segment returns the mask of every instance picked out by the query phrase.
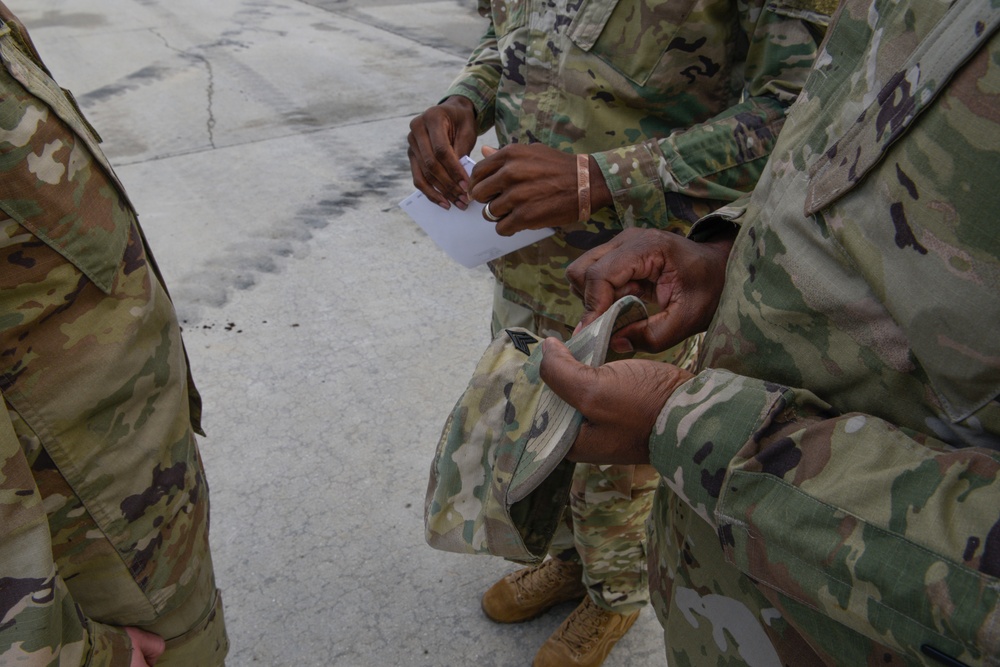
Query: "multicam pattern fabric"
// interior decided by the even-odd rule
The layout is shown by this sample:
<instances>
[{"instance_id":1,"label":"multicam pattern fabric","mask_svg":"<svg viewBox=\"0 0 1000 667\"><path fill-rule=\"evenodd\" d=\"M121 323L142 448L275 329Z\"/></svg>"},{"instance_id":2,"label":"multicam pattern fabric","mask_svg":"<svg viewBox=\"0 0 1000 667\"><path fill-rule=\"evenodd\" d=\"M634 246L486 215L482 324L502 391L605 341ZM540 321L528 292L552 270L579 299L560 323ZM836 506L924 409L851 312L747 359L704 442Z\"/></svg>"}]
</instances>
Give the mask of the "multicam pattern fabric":
<instances>
[{"instance_id":1,"label":"multicam pattern fabric","mask_svg":"<svg viewBox=\"0 0 1000 667\"><path fill-rule=\"evenodd\" d=\"M645 556L646 544L646 521L659 480L659 474L650 465L600 465L576 464L570 489L569 511L559 525L548 552L551 556L565 560L579 561L583 566L583 579L592 602L605 609L622 614L630 614L643 608L649 601ZM503 330L502 322L566 341L572 337L573 328L542 316L497 295L494 301L494 332ZM633 357L666 360L688 370L694 371L700 336L695 336L661 354L633 353ZM538 505L536 512L550 511Z\"/></svg>"},{"instance_id":2,"label":"multicam pattern fabric","mask_svg":"<svg viewBox=\"0 0 1000 667\"><path fill-rule=\"evenodd\" d=\"M751 199L721 212L742 226L730 258L725 292L704 344L704 370L666 403L651 441L651 458L665 479L653 512L650 563L653 600L664 623L670 665L729 665L738 656L748 665L1000 665L1000 337L1000 236L997 232L1000 166L1000 2L981 0L929 3L912 0L844 0L824 48Z\"/></svg>"},{"instance_id":3,"label":"multicam pattern fabric","mask_svg":"<svg viewBox=\"0 0 1000 667\"><path fill-rule=\"evenodd\" d=\"M448 551L473 554L490 554L525 563L541 562L548 550L567 503L573 466L563 460L583 422L582 415L560 399L540 380L539 369L542 357L541 339L526 329L514 328L501 331L482 357L469 384L445 424L431 468L425 506L426 537L430 546ZM646 317L645 307L636 297L624 297L597 320L567 341L567 346L578 360L594 367L603 364L608 354L608 342L614 332Z\"/></svg>"},{"instance_id":4,"label":"multicam pattern fabric","mask_svg":"<svg viewBox=\"0 0 1000 667\"><path fill-rule=\"evenodd\" d=\"M532 331L571 331L582 315L582 304L569 290L564 268L586 250L604 242L624 227L638 225L686 231L691 222L753 186L784 119L784 110L796 95L807 74L825 23L824 6L810 1L741 3L734 0L479 0L479 12L491 20L486 33L447 95L463 95L473 101L482 133L494 126L501 144L536 141L567 152L593 154L614 197L614 206L596 212L590 221L562 228L554 236L491 263L502 292L494 304L495 325L510 326L506 311L523 306L533 321ZM601 606L626 614L642 607L647 601L641 532L656 481L654 471L627 466L577 466L572 497L573 529L557 536L552 552L576 553L581 558L592 599ZM665 353L664 359L683 364L696 354L696 340Z\"/></svg>"},{"instance_id":5,"label":"multicam pattern fabric","mask_svg":"<svg viewBox=\"0 0 1000 667\"><path fill-rule=\"evenodd\" d=\"M166 637L169 648L158 665L222 665L228 646L208 546L208 491L196 443L198 397L191 387L177 320L131 207L97 145L97 137L37 59L22 28L6 13L0 28L0 272L0 388L4 401L0 426L0 664L128 665L131 644L121 626L138 626Z\"/></svg>"},{"instance_id":6,"label":"multicam pattern fabric","mask_svg":"<svg viewBox=\"0 0 1000 667\"><path fill-rule=\"evenodd\" d=\"M613 194L615 207L598 211L589 222L565 227L548 239L501 258L491 265L507 298L572 327L582 316L582 306L568 289L563 269L584 251L608 240L623 227L639 225L684 231L697 219L754 186L783 122L785 109L795 98L808 73L823 30L825 2L749 0L479 0L479 12L492 20L486 33L447 95L462 95L474 101L481 132L495 126L500 144L539 142L566 152L593 154Z\"/></svg>"},{"instance_id":7,"label":"multicam pattern fabric","mask_svg":"<svg viewBox=\"0 0 1000 667\"><path fill-rule=\"evenodd\" d=\"M649 465L600 465L576 464L570 492L572 528L568 546L572 547L584 567L582 578L590 597L598 606L617 613L628 614L644 608L649 601L646 556L647 541L646 524L660 479L656 469ZM555 540L549 554L559 554L562 543Z\"/></svg>"}]
</instances>

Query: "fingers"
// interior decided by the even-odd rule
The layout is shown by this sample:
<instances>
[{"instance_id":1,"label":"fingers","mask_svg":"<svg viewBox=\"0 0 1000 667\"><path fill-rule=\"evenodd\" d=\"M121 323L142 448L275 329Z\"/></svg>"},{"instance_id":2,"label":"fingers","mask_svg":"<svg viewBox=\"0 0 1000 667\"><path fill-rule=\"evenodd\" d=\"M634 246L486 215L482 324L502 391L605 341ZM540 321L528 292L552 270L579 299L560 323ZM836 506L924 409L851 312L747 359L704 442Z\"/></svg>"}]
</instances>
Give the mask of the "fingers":
<instances>
[{"instance_id":1,"label":"fingers","mask_svg":"<svg viewBox=\"0 0 1000 667\"><path fill-rule=\"evenodd\" d=\"M576 164L574 156L539 144L512 144L498 150L488 147L483 148L484 158L476 166L471 174L469 195L478 202L490 202L491 212L501 219L496 228L499 235L509 236L521 230L563 226L575 222L577 214L577 197Z\"/></svg>"},{"instance_id":2,"label":"fingers","mask_svg":"<svg viewBox=\"0 0 1000 667\"><path fill-rule=\"evenodd\" d=\"M652 316L645 323L644 327L633 331L623 332L636 349L651 352L657 352L666 350L697 334L706 328L708 324L702 324L692 315L686 302L681 301Z\"/></svg>"},{"instance_id":3,"label":"fingers","mask_svg":"<svg viewBox=\"0 0 1000 667\"><path fill-rule=\"evenodd\" d=\"M630 294L649 302L656 302L662 310L645 321L626 329L612 341L612 349L618 352L628 352L630 347L651 352L661 351L702 330L714 309L711 301L700 294L710 282L702 273L691 270L691 252L697 245L664 231L632 228L623 231L606 244L588 252L571 264L567 271L573 290L584 303L585 313L581 323L588 324L605 312L619 299Z\"/></svg>"},{"instance_id":4,"label":"fingers","mask_svg":"<svg viewBox=\"0 0 1000 667\"><path fill-rule=\"evenodd\" d=\"M566 270L566 276L572 290L578 297L583 298L586 292L586 279L588 269L599 261L608 253L620 246L619 234L607 242L588 251L569 265Z\"/></svg>"},{"instance_id":5,"label":"fingers","mask_svg":"<svg viewBox=\"0 0 1000 667\"><path fill-rule=\"evenodd\" d=\"M443 172L443 176L439 176L439 181L449 189L445 193L454 197L465 206L468 202L467 192L469 178L464 166L460 163L460 157L468 153L468 148L459 148L456 128L451 122L429 125L427 136L429 140L433 158L432 164L437 175Z\"/></svg>"},{"instance_id":6,"label":"fingers","mask_svg":"<svg viewBox=\"0 0 1000 667\"><path fill-rule=\"evenodd\" d=\"M431 108L411 121L408 139L408 153L414 185L432 201L446 209L453 203L464 210L468 204L468 177L459 156L467 154L475 142L474 112L468 102L457 102L450 98L446 102Z\"/></svg>"},{"instance_id":7,"label":"fingers","mask_svg":"<svg viewBox=\"0 0 1000 667\"><path fill-rule=\"evenodd\" d=\"M653 423L674 386L673 380L679 370L667 364L648 361L629 360L592 368L575 360L566 346L555 338L543 340L543 354L540 370L541 377L554 393L583 415L584 422L567 457L573 461L603 464L626 464L649 463L648 442Z\"/></svg>"},{"instance_id":8,"label":"fingers","mask_svg":"<svg viewBox=\"0 0 1000 667\"><path fill-rule=\"evenodd\" d=\"M467 191L468 180L458 156L450 144L437 143L441 139L432 139L429 133L414 131L409 136L410 147L408 153L414 185L432 201L446 209L453 203L464 209L468 203Z\"/></svg>"},{"instance_id":9,"label":"fingers","mask_svg":"<svg viewBox=\"0 0 1000 667\"><path fill-rule=\"evenodd\" d=\"M496 231L498 235L507 237L524 230L531 228L530 223L526 221L523 208L518 208L516 214L512 213L505 214L497 224Z\"/></svg>"},{"instance_id":10,"label":"fingers","mask_svg":"<svg viewBox=\"0 0 1000 667\"><path fill-rule=\"evenodd\" d=\"M585 310L582 323L587 325L605 312L619 299L628 295L644 298L648 296L649 288L642 282L646 267L635 261L626 253L622 251L623 243L629 235L627 229L610 241L586 253L571 264L567 270L567 276L571 284L571 289L583 302Z\"/></svg>"},{"instance_id":11,"label":"fingers","mask_svg":"<svg viewBox=\"0 0 1000 667\"><path fill-rule=\"evenodd\" d=\"M450 209L451 203L447 197L439 192L437 188L429 181L425 178L423 169L424 165L417 154L411 150L408 153L414 186L428 198L428 199L444 209Z\"/></svg>"}]
</instances>

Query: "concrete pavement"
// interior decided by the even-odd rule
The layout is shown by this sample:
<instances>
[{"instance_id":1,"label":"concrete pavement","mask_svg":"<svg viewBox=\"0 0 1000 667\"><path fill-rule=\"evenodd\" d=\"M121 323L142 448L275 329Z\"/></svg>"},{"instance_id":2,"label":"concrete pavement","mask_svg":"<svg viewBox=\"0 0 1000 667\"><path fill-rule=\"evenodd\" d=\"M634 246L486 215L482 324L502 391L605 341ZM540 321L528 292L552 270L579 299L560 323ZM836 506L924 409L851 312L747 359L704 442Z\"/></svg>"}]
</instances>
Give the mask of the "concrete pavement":
<instances>
[{"instance_id":1,"label":"concrete pavement","mask_svg":"<svg viewBox=\"0 0 1000 667\"><path fill-rule=\"evenodd\" d=\"M322 0L6 0L29 28L50 69L63 86L74 90L136 206L180 314L195 378L204 397L207 437L201 441L212 494L212 542L232 643L229 665L376 667L390 665L438 667L529 665L536 649L572 609L569 604L529 624L502 627L485 620L477 600L486 586L514 566L497 559L434 552L423 541L422 508L429 464L441 426L489 341L491 279L486 268L467 270L447 258L395 205L413 190L404 149L408 120L438 99L486 25L469 1ZM610 667L665 664L660 627L649 609L605 663Z\"/></svg>"}]
</instances>

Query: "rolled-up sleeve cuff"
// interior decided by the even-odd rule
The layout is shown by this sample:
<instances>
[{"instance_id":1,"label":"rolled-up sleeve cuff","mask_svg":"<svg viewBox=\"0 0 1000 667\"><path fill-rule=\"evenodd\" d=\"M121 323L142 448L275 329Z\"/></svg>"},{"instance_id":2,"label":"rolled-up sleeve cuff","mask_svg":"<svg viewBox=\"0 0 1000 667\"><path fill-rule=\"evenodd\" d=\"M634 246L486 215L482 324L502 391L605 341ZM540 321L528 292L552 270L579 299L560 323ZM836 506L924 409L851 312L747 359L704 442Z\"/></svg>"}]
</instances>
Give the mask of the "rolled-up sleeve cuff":
<instances>
[{"instance_id":1,"label":"rolled-up sleeve cuff","mask_svg":"<svg viewBox=\"0 0 1000 667\"><path fill-rule=\"evenodd\" d=\"M107 625L90 620L87 624L87 629L89 634L90 646L86 667L130 667L131 661L132 643L127 633L121 628Z\"/></svg>"},{"instance_id":2,"label":"rolled-up sleeve cuff","mask_svg":"<svg viewBox=\"0 0 1000 667\"><path fill-rule=\"evenodd\" d=\"M483 134L493 127L495 120L495 98L496 92L495 85L492 86L474 77L464 77L456 80L449 88L441 101L453 96L462 96L472 101L475 109L478 134Z\"/></svg>"},{"instance_id":3,"label":"rolled-up sleeve cuff","mask_svg":"<svg viewBox=\"0 0 1000 667\"><path fill-rule=\"evenodd\" d=\"M720 370L704 370L676 390L661 411L650 440L650 461L659 472L667 486L709 523L714 526L716 506L728 471L733 465L739 451L771 417L777 405L782 402L785 388Z\"/></svg>"},{"instance_id":4,"label":"rolled-up sleeve cuff","mask_svg":"<svg viewBox=\"0 0 1000 667\"><path fill-rule=\"evenodd\" d=\"M709 240L720 231L730 229L734 226L740 226L750 200L751 194L749 193L742 197L704 217L695 222L687 236L695 241L702 242Z\"/></svg>"},{"instance_id":5,"label":"rolled-up sleeve cuff","mask_svg":"<svg viewBox=\"0 0 1000 667\"><path fill-rule=\"evenodd\" d=\"M659 156L644 144L631 146L592 154L598 165L612 196L617 215L623 227L639 226L660 227L667 223L668 217L664 194L664 186L658 171Z\"/></svg>"}]
</instances>

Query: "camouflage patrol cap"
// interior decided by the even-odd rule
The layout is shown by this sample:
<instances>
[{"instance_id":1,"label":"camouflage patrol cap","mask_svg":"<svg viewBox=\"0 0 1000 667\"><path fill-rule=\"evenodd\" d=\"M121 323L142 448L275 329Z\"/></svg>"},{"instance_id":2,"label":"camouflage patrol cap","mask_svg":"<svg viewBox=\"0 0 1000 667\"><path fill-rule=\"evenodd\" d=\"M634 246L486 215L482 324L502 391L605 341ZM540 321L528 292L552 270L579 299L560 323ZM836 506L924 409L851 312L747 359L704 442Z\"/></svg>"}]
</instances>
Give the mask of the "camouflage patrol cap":
<instances>
[{"instance_id":1,"label":"camouflage patrol cap","mask_svg":"<svg viewBox=\"0 0 1000 667\"><path fill-rule=\"evenodd\" d=\"M521 327L502 330L483 355L468 386L446 422L432 463L425 504L426 539L433 548L459 553L490 554L526 563L543 560L568 501L573 465L565 459L583 421L582 415L555 395L540 379L539 371L542 355L541 338ZM595 367L604 363L612 333L648 316L640 299L627 296L614 304L604 315L567 341L567 346L577 360Z\"/></svg>"}]
</instances>

